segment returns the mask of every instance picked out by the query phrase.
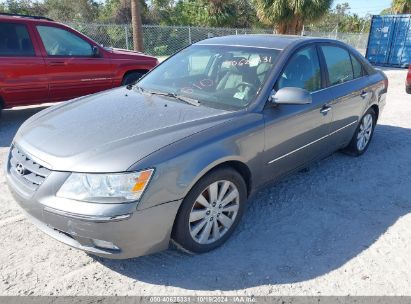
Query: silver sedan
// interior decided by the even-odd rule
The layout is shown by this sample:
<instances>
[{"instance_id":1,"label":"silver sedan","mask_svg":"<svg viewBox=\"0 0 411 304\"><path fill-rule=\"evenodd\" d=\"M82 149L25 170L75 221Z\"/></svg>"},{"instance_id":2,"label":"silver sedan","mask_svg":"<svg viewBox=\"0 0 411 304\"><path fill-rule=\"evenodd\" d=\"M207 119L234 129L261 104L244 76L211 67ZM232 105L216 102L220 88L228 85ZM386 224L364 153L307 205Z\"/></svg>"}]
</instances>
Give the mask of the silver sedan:
<instances>
[{"instance_id":1,"label":"silver sedan","mask_svg":"<svg viewBox=\"0 0 411 304\"><path fill-rule=\"evenodd\" d=\"M147 254L168 248L171 241L179 248L192 253L203 253L218 247L228 239L240 221L250 196L265 185L340 150L355 156L363 154L369 146L377 120L384 106L388 84L385 74L376 70L355 50L341 42L325 39L279 37L270 35L247 35L213 38L199 42L172 56L149 73L136 84L84 97L51 107L33 116L23 124L14 138L7 161L7 179L11 192L32 222L49 235L69 245L97 255L112 258L128 258Z\"/></svg>"}]
</instances>

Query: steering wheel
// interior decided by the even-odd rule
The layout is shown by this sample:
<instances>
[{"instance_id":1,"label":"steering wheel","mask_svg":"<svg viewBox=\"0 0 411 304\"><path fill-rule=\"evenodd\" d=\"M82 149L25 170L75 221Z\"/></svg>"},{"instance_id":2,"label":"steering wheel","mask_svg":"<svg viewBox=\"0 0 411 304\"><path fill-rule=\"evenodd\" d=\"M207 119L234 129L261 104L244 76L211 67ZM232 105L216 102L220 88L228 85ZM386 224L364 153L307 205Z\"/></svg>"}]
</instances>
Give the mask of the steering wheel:
<instances>
[{"instance_id":1,"label":"steering wheel","mask_svg":"<svg viewBox=\"0 0 411 304\"><path fill-rule=\"evenodd\" d=\"M240 82L236 87L236 89L240 87L249 87L250 89L255 90L257 89L255 85L247 82Z\"/></svg>"}]
</instances>

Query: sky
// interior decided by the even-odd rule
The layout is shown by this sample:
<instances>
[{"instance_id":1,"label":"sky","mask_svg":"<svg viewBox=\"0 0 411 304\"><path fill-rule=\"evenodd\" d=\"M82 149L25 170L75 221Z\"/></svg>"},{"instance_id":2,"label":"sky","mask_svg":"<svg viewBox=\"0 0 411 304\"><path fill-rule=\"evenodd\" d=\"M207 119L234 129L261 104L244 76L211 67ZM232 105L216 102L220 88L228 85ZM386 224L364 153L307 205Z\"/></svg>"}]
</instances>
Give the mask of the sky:
<instances>
[{"instance_id":1,"label":"sky","mask_svg":"<svg viewBox=\"0 0 411 304\"><path fill-rule=\"evenodd\" d=\"M361 16L365 16L367 13L374 14L379 14L383 9L388 8L391 6L391 0L334 0L333 7L334 7L338 4L346 2L350 5L351 9L350 11L351 13L355 13Z\"/></svg>"}]
</instances>

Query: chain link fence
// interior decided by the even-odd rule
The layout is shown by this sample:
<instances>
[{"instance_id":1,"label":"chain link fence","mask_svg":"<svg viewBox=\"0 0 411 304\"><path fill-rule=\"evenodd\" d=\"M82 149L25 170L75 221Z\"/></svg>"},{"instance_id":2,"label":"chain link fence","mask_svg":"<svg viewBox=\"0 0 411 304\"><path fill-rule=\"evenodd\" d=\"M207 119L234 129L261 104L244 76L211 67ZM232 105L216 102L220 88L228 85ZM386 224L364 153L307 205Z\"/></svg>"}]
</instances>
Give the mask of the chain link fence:
<instances>
[{"instance_id":1,"label":"chain link fence","mask_svg":"<svg viewBox=\"0 0 411 304\"><path fill-rule=\"evenodd\" d=\"M203 27L171 26L144 25L143 30L144 52L157 57L168 56L185 47L193 43L212 37L229 35L250 34L272 34L273 30L265 29L235 28L211 28ZM70 26L76 29L104 46L133 50L133 42L131 25L106 24L92 24L65 22ZM304 31L304 36L324 37L342 40L356 48L364 54L368 38L368 33L350 33L322 32Z\"/></svg>"},{"instance_id":2,"label":"chain link fence","mask_svg":"<svg viewBox=\"0 0 411 304\"><path fill-rule=\"evenodd\" d=\"M339 40L344 42L352 46L357 49L360 53L365 54L367 46L369 34L368 32L353 33L339 32L338 27L334 27L333 31L327 32L318 31L307 28L303 31L305 36L328 38Z\"/></svg>"}]
</instances>

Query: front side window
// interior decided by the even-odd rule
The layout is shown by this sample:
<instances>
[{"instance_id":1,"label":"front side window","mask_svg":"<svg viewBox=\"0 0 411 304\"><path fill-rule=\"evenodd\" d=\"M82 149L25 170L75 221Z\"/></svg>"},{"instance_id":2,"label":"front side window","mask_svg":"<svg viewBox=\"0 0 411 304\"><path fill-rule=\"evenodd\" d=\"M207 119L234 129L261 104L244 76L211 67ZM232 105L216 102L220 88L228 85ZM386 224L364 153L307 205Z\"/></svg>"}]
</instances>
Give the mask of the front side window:
<instances>
[{"instance_id":1,"label":"front side window","mask_svg":"<svg viewBox=\"0 0 411 304\"><path fill-rule=\"evenodd\" d=\"M260 89L265 82L275 62L280 51L272 49L236 46L210 45L194 45L183 50L167 60L146 76L138 83L138 87L147 91L151 91L176 94L198 100L201 104L219 108L238 109L247 106L257 95Z\"/></svg>"},{"instance_id":2,"label":"front side window","mask_svg":"<svg viewBox=\"0 0 411 304\"><path fill-rule=\"evenodd\" d=\"M26 26L22 24L6 23L0 23L0 56L35 56L33 45Z\"/></svg>"},{"instance_id":3,"label":"front side window","mask_svg":"<svg viewBox=\"0 0 411 304\"><path fill-rule=\"evenodd\" d=\"M321 46L324 56L328 71L329 79L329 85L334 85L343 83L349 81L353 79L353 72L350 55L346 50L339 47L331 46Z\"/></svg>"},{"instance_id":4,"label":"front side window","mask_svg":"<svg viewBox=\"0 0 411 304\"><path fill-rule=\"evenodd\" d=\"M55 27L45 26L37 26L37 28L47 53L50 56L87 57L91 57L93 53L92 48L90 44L74 34L66 30Z\"/></svg>"},{"instance_id":5,"label":"front side window","mask_svg":"<svg viewBox=\"0 0 411 304\"><path fill-rule=\"evenodd\" d=\"M307 90L311 92L321 89L321 71L319 62L317 52L315 47L309 47L299 51L291 57L275 87L276 90L286 87L293 87L302 88Z\"/></svg>"}]
</instances>

